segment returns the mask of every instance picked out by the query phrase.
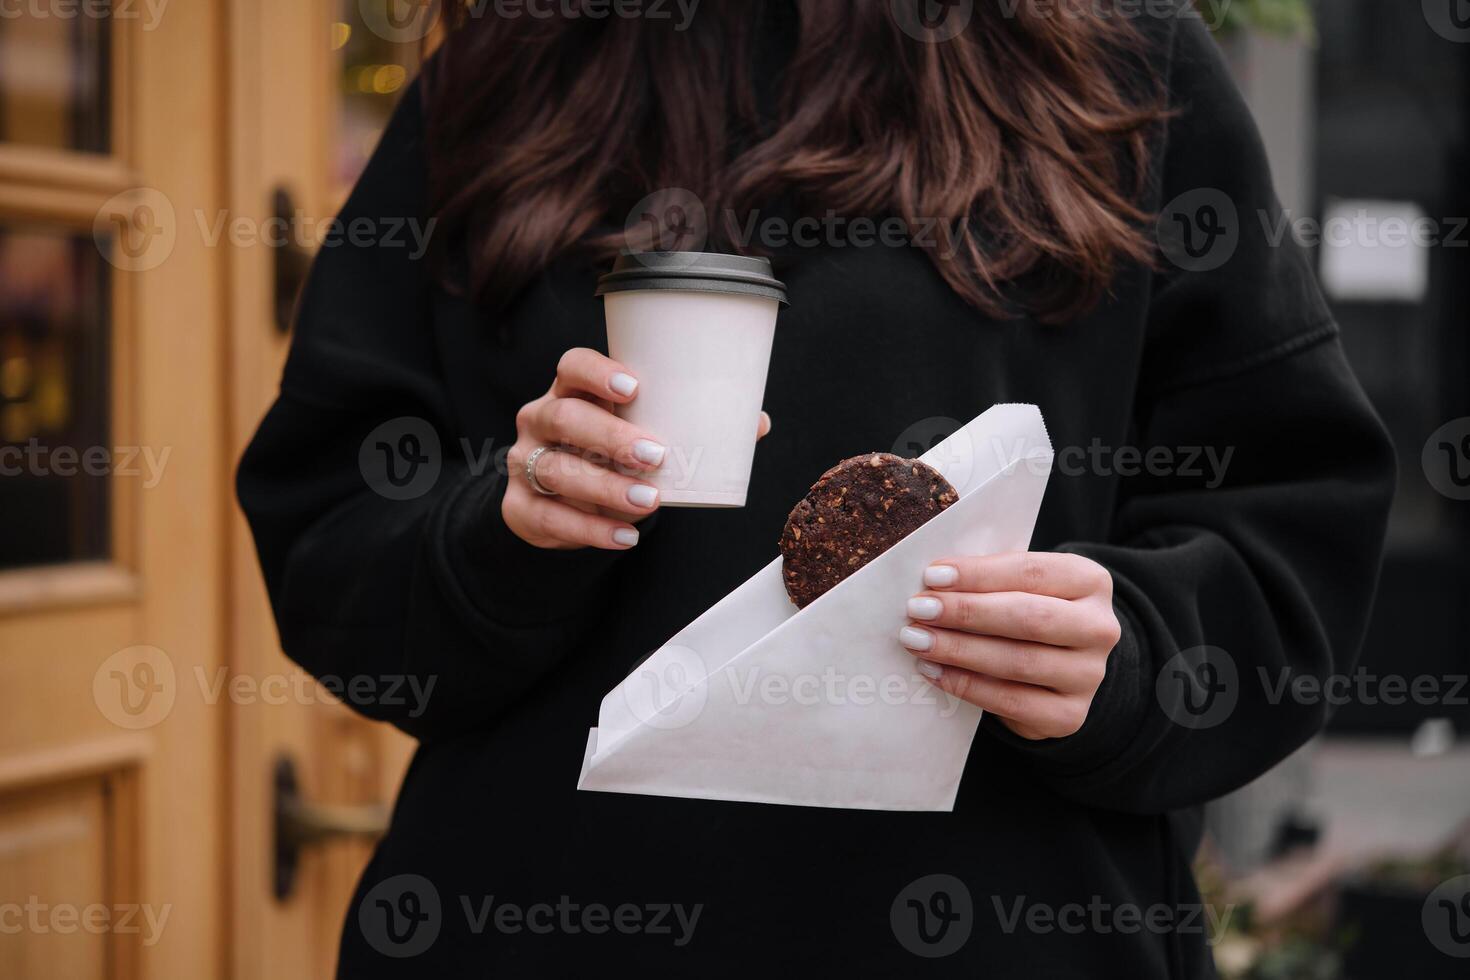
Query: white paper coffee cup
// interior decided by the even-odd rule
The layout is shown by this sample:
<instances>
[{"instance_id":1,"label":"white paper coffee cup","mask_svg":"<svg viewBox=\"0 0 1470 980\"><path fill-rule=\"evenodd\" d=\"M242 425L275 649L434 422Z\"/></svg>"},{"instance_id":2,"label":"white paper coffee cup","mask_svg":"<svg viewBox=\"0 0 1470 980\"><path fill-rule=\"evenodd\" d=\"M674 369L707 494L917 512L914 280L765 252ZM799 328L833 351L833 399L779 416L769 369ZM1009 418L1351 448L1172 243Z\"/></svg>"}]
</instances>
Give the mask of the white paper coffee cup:
<instances>
[{"instance_id":1,"label":"white paper coffee cup","mask_svg":"<svg viewBox=\"0 0 1470 980\"><path fill-rule=\"evenodd\" d=\"M625 364L640 382L632 403L618 406L617 414L660 440L668 449L662 465L645 478L659 489L663 506L706 507L740 507L745 504L756 440L758 422L779 308L786 303L785 285L773 277L768 259L692 252L656 252L620 256L612 272L600 278L597 293L604 297L610 357Z\"/></svg>"}]
</instances>

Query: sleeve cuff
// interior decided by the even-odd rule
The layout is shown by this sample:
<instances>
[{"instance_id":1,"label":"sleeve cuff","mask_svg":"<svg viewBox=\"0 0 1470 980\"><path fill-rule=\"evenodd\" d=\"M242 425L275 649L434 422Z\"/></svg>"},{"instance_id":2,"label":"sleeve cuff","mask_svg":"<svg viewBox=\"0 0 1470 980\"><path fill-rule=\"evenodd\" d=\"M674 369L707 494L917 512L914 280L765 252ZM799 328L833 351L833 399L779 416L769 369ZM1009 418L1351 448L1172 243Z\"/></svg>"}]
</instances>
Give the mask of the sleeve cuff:
<instances>
[{"instance_id":1,"label":"sleeve cuff","mask_svg":"<svg viewBox=\"0 0 1470 980\"><path fill-rule=\"evenodd\" d=\"M1120 639L1108 657L1105 678L1095 695L1083 728L1072 735L1057 739L1029 740L1015 734L996 716L986 713L981 727L994 739L1038 763L1051 778L1065 778L1085 775L1101 768L1123 753L1144 721L1152 686L1147 674L1138 624L1126 606L1115 597L1114 607L1121 629Z\"/></svg>"},{"instance_id":2,"label":"sleeve cuff","mask_svg":"<svg viewBox=\"0 0 1470 980\"><path fill-rule=\"evenodd\" d=\"M563 550L535 548L512 533L501 518L501 502L508 482L504 474L477 476L470 474L448 497L435 530L442 569L461 592L462 600L495 623L512 627L535 626L572 618L585 608L579 596L601 582L624 552L597 548ZM656 517L642 522L645 530Z\"/></svg>"}]
</instances>

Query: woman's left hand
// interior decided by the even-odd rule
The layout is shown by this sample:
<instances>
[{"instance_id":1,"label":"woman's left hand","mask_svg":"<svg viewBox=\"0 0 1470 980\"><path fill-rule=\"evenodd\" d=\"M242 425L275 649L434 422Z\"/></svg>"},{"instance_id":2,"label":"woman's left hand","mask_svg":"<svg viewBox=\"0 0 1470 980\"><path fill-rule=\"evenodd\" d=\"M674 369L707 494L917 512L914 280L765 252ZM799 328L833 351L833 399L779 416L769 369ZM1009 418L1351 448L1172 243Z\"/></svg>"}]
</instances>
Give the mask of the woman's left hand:
<instances>
[{"instance_id":1,"label":"woman's left hand","mask_svg":"<svg viewBox=\"0 0 1470 980\"><path fill-rule=\"evenodd\" d=\"M1112 605L1113 582L1109 571L1092 560L1073 554L1033 552L947 559L932 564L924 573L926 591L908 601L907 612L913 622L900 632L900 642L919 657L918 670L941 689L998 716L1014 733L1031 740L1065 737L1080 730L1104 676L1108 657L1122 632Z\"/></svg>"}]
</instances>

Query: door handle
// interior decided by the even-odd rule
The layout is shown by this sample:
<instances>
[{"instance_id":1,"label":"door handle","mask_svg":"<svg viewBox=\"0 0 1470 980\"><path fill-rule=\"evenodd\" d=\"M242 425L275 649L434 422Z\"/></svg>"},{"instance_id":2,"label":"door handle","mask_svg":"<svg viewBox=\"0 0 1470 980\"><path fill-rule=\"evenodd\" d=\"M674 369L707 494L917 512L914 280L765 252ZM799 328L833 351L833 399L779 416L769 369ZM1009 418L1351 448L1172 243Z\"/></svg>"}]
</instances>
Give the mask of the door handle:
<instances>
[{"instance_id":1,"label":"door handle","mask_svg":"<svg viewBox=\"0 0 1470 980\"><path fill-rule=\"evenodd\" d=\"M273 891L277 900L284 901L293 893L302 849L335 839L375 839L383 834L389 823L389 808L382 804L360 804L352 805L311 803L301 795L294 761L283 755L277 760L274 775L274 832L275 870Z\"/></svg>"},{"instance_id":2,"label":"door handle","mask_svg":"<svg viewBox=\"0 0 1470 980\"><path fill-rule=\"evenodd\" d=\"M284 230L268 242L272 250L273 306L274 321L277 331L282 334L289 333L294 317L295 307L311 266L311 254L284 229L293 229L296 210L294 198L285 186L277 186L272 193L272 214L277 228Z\"/></svg>"}]
</instances>

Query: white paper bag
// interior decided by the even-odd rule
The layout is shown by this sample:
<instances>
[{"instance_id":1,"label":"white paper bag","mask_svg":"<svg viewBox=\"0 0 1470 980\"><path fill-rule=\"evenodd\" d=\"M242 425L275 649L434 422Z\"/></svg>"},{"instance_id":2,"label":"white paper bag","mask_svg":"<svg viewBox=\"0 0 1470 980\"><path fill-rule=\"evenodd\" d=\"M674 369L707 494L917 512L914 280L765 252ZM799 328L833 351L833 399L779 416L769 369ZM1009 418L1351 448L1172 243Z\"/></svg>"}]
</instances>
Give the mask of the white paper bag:
<instances>
[{"instance_id":1,"label":"white paper bag","mask_svg":"<svg viewBox=\"0 0 1470 980\"><path fill-rule=\"evenodd\" d=\"M652 795L865 809L951 811L981 711L939 691L916 673L914 657L897 642L908 598L922 590L922 571L937 558L1027 550L1054 456L1039 410L1034 405L996 405L920 457L947 477L960 495L955 503L801 611L786 596L779 557L704 613L640 665L602 701L597 727L590 730L578 789Z\"/></svg>"}]
</instances>

